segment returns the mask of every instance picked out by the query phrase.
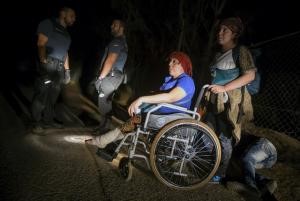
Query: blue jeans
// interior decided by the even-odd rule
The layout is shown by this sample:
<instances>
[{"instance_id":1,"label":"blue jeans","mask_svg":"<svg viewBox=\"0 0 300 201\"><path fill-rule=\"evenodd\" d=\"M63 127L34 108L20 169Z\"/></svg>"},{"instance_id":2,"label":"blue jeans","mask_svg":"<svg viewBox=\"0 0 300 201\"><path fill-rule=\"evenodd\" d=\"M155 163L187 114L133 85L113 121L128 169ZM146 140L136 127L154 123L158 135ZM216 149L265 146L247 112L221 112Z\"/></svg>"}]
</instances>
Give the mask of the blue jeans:
<instances>
[{"instance_id":1,"label":"blue jeans","mask_svg":"<svg viewBox=\"0 0 300 201\"><path fill-rule=\"evenodd\" d=\"M226 172L232 155L233 145L232 147L233 142L230 130L230 126L226 123L225 119L224 114L220 115L216 115L211 112L208 112L204 121L207 125L215 131L218 136L221 146L221 156L222 154L220 165L217 171L216 175L221 177L222 178L226 177Z\"/></svg>"},{"instance_id":2,"label":"blue jeans","mask_svg":"<svg viewBox=\"0 0 300 201\"><path fill-rule=\"evenodd\" d=\"M262 181L260 180L265 179L260 175L256 173L256 169L269 168L270 168L276 163L277 159L277 153L276 149L272 143L268 140L264 138L261 138L261 139L248 149L248 150L243 158L243 163L244 175L245 183L253 187L256 187L257 182Z\"/></svg>"},{"instance_id":3,"label":"blue jeans","mask_svg":"<svg viewBox=\"0 0 300 201\"><path fill-rule=\"evenodd\" d=\"M216 174L217 175L223 178L226 176L226 172L229 165L230 160L232 155L232 138L230 138L226 137L222 132L219 137L219 139L221 146L221 152L222 158L221 156L221 161L220 165Z\"/></svg>"}]
</instances>

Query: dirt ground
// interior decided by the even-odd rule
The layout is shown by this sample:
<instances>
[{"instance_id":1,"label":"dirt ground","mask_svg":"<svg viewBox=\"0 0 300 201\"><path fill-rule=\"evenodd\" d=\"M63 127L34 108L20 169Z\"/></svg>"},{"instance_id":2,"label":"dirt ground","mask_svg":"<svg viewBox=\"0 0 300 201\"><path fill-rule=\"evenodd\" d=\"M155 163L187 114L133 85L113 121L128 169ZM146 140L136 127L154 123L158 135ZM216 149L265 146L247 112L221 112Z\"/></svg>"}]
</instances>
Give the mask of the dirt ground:
<instances>
[{"instance_id":1,"label":"dirt ground","mask_svg":"<svg viewBox=\"0 0 300 201\"><path fill-rule=\"evenodd\" d=\"M257 171L263 174L276 180L278 184L278 187L274 194L277 200L282 201L300 201L300 143L299 141L284 134L268 129L256 127L252 124L248 124L245 129L248 133L254 133L257 135L265 137L271 141L276 147L278 152L278 159L276 164L270 169L265 169Z\"/></svg>"},{"instance_id":2,"label":"dirt ground","mask_svg":"<svg viewBox=\"0 0 300 201\"><path fill-rule=\"evenodd\" d=\"M104 200L111 201L116 200L120 201L135 200L166 200L179 201L183 200L198 201L261 201L261 199L254 199L228 190L226 186L209 184L201 189L189 192L172 190L160 183L150 171L135 167L133 180L126 182L119 176L117 165L105 161L95 155L95 147L88 147L84 144L84 140L91 136L91 128L67 128L60 130L48 130L44 136L33 135L24 125L21 118L17 116L4 99L0 97L0 131L1 136L0 147L0 193L2 201L28 201L51 200L55 201ZM282 133L263 128L258 128L250 124L244 129L248 132L268 138L278 149L278 161L272 168L259 171L263 174L272 178L278 182L278 187L274 195L278 201L300 201L300 142Z\"/></svg>"}]
</instances>

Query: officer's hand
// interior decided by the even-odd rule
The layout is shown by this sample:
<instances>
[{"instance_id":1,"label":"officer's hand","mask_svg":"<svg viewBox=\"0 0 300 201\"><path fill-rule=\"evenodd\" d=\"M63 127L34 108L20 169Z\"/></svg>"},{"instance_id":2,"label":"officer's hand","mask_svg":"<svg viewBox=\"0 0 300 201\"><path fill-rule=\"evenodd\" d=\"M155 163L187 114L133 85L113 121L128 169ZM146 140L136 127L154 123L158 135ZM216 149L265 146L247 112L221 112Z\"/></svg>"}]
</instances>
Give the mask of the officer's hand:
<instances>
[{"instance_id":1,"label":"officer's hand","mask_svg":"<svg viewBox=\"0 0 300 201\"><path fill-rule=\"evenodd\" d=\"M64 84L68 84L69 83L71 79L70 74L70 69L65 69L64 78Z\"/></svg>"},{"instance_id":2,"label":"officer's hand","mask_svg":"<svg viewBox=\"0 0 300 201\"><path fill-rule=\"evenodd\" d=\"M96 77L96 80L94 84L97 91L99 90L102 80L101 78L100 80L99 76L97 79Z\"/></svg>"}]
</instances>

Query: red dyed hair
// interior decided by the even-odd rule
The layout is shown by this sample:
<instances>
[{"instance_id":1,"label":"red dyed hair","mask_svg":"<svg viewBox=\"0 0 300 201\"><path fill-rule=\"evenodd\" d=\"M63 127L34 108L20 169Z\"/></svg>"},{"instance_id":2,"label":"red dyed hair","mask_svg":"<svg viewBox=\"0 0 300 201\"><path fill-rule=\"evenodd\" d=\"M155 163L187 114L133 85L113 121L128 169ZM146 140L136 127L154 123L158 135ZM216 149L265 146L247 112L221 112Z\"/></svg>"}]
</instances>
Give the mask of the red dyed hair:
<instances>
[{"instance_id":1,"label":"red dyed hair","mask_svg":"<svg viewBox=\"0 0 300 201\"><path fill-rule=\"evenodd\" d=\"M190 76L192 76L192 63L190 57L186 54L183 52L176 51L172 52L169 56L170 60L172 58L176 58L180 63L183 68L184 72Z\"/></svg>"}]
</instances>

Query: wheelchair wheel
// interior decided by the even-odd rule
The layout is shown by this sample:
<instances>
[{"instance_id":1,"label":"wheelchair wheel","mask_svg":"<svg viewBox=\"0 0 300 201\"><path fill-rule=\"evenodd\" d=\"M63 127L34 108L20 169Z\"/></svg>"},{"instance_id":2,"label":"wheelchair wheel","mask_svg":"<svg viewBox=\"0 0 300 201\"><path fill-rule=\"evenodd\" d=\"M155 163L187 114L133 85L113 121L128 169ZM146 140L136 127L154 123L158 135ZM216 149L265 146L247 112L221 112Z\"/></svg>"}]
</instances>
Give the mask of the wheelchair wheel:
<instances>
[{"instance_id":1,"label":"wheelchair wheel","mask_svg":"<svg viewBox=\"0 0 300 201\"><path fill-rule=\"evenodd\" d=\"M120 160L119 165L120 174L125 180L126 181L130 181L132 177L133 172L132 163L131 165L131 161L128 157L124 157Z\"/></svg>"},{"instance_id":2,"label":"wheelchair wheel","mask_svg":"<svg viewBox=\"0 0 300 201\"><path fill-rule=\"evenodd\" d=\"M150 155L150 161L152 170L159 181L172 188L177 189L189 190L201 187L207 183L214 175L220 163L221 155L221 147L218 139L214 132L205 124L192 119L181 119L172 122L163 127L156 136L151 146Z\"/></svg>"}]
</instances>

